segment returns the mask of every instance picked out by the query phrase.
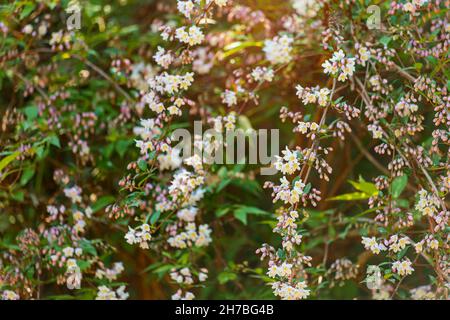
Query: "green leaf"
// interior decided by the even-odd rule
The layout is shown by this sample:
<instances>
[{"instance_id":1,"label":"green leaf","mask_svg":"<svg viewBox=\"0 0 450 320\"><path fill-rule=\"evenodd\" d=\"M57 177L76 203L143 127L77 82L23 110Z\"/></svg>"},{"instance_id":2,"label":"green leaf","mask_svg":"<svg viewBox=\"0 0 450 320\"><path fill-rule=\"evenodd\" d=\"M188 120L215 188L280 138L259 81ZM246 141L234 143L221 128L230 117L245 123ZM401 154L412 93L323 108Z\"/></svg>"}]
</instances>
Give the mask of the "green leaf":
<instances>
[{"instance_id":1,"label":"green leaf","mask_svg":"<svg viewBox=\"0 0 450 320\"><path fill-rule=\"evenodd\" d=\"M0 161L0 172L11 162L16 159L16 157L21 153L18 151L15 152L7 156Z\"/></svg>"},{"instance_id":2,"label":"green leaf","mask_svg":"<svg viewBox=\"0 0 450 320\"><path fill-rule=\"evenodd\" d=\"M150 218L150 223L153 225L157 222L161 215L161 212L159 211L157 211L153 213Z\"/></svg>"},{"instance_id":3,"label":"green leaf","mask_svg":"<svg viewBox=\"0 0 450 320\"><path fill-rule=\"evenodd\" d=\"M54 135L48 137L48 140L50 144L56 146L57 148L61 148L60 140L59 140L58 136Z\"/></svg>"},{"instance_id":4,"label":"green leaf","mask_svg":"<svg viewBox=\"0 0 450 320\"><path fill-rule=\"evenodd\" d=\"M402 175L402 176L395 178L392 183L391 188L391 193L393 197L394 198L398 198L401 194L405 188L407 184L408 180L408 176L406 175Z\"/></svg>"},{"instance_id":5,"label":"green leaf","mask_svg":"<svg viewBox=\"0 0 450 320\"><path fill-rule=\"evenodd\" d=\"M85 239L82 239L80 242L80 247L82 248L83 252L88 253L93 256L97 256L97 252L95 248L91 243L91 242ZM78 261L78 264L81 269L82 267L80 264L81 261Z\"/></svg>"},{"instance_id":6,"label":"green leaf","mask_svg":"<svg viewBox=\"0 0 450 320\"><path fill-rule=\"evenodd\" d=\"M91 208L93 212L94 213L102 209L115 201L115 197L114 197L110 195L106 196L103 196L98 199L92 206Z\"/></svg>"},{"instance_id":7,"label":"green leaf","mask_svg":"<svg viewBox=\"0 0 450 320\"><path fill-rule=\"evenodd\" d=\"M263 210L256 207L248 206L242 206L238 209L241 210L243 210L247 212L249 214L260 215L264 215L271 214L266 211Z\"/></svg>"},{"instance_id":8,"label":"green leaf","mask_svg":"<svg viewBox=\"0 0 450 320\"><path fill-rule=\"evenodd\" d=\"M11 197L15 200L19 202L23 202L25 196L23 191L20 191L16 192L12 194L11 193Z\"/></svg>"},{"instance_id":9,"label":"green leaf","mask_svg":"<svg viewBox=\"0 0 450 320\"><path fill-rule=\"evenodd\" d=\"M420 73L421 68L422 70L423 64L421 63L416 63L415 62L414 67L418 73L419 71Z\"/></svg>"},{"instance_id":10,"label":"green leaf","mask_svg":"<svg viewBox=\"0 0 450 320\"><path fill-rule=\"evenodd\" d=\"M34 173L34 167L29 167L25 168L22 174L20 181L20 185L24 186L25 185L27 184L29 180L33 177Z\"/></svg>"},{"instance_id":11,"label":"green leaf","mask_svg":"<svg viewBox=\"0 0 450 320\"><path fill-rule=\"evenodd\" d=\"M352 193L348 193L333 197L327 199L327 201L348 201L359 200L368 199L370 196L367 194L363 192L354 192Z\"/></svg>"},{"instance_id":12,"label":"green leaf","mask_svg":"<svg viewBox=\"0 0 450 320\"><path fill-rule=\"evenodd\" d=\"M221 180L217 187L216 191L217 193L223 190L232 180L228 178L226 179Z\"/></svg>"},{"instance_id":13,"label":"green leaf","mask_svg":"<svg viewBox=\"0 0 450 320\"><path fill-rule=\"evenodd\" d=\"M156 155L156 150L154 150L150 152L149 155L149 159L151 160L155 159Z\"/></svg>"},{"instance_id":14,"label":"green leaf","mask_svg":"<svg viewBox=\"0 0 450 320\"><path fill-rule=\"evenodd\" d=\"M25 18L30 15L33 10L35 9L36 5L36 4L32 2L27 2L29 3L26 3L20 15L20 20L24 19Z\"/></svg>"},{"instance_id":15,"label":"green leaf","mask_svg":"<svg viewBox=\"0 0 450 320\"><path fill-rule=\"evenodd\" d=\"M29 106L25 108L24 107L24 112L28 120L33 120L37 118L38 114L39 111L37 106Z\"/></svg>"},{"instance_id":16,"label":"green leaf","mask_svg":"<svg viewBox=\"0 0 450 320\"><path fill-rule=\"evenodd\" d=\"M82 260L78 260L77 263L77 264L81 271L87 270L91 266L91 262Z\"/></svg>"},{"instance_id":17,"label":"green leaf","mask_svg":"<svg viewBox=\"0 0 450 320\"><path fill-rule=\"evenodd\" d=\"M263 210L256 207L246 206L241 206L235 210L234 215L238 220L240 220L245 226L247 223L247 216L248 214L259 215L266 215L271 214Z\"/></svg>"},{"instance_id":18,"label":"green leaf","mask_svg":"<svg viewBox=\"0 0 450 320\"><path fill-rule=\"evenodd\" d=\"M43 159L44 156L46 152L46 150L43 146L39 146L37 147L36 148L36 154L38 159Z\"/></svg>"},{"instance_id":19,"label":"green leaf","mask_svg":"<svg viewBox=\"0 0 450 320\"><path fill-rule=\"evenodd\" d=\"M305 194L308 194L310 191L312 187L311 183L308 183L305 187L303 191Z\"/></svg>"},{"instance_id":20,"label":"green leaf","mask_svg":"<svg viewBox=\"0 0 450 320\"><path fill-rule=\"evenodd\" d=\"M252 47L260 47L264 46L262 41L255 42L257 41L246 41L244 42L238 41L230 44L224 47L224 52L222 56L223 60L224 59L245 49L245 48Z\"/></svg>"},{"instance_id":21,"label":"green leaf","mask_svg":"<svg viewBox=\"0 0 450 320\"><path fill-rule=\"evenodd\" d=\"M147 162L144 160L142 159L138 161L138 166L142 171L146 171L147 169Z\"/></svg>"},{"instance_id":22,"label":"green leaf","mask_svg":"<svg viewBox=\"0 0 450 320\"><path fill-rule=\"evenodd\" d=\"M164 264L166 265L162 265L152 271L153 273L157 274L160 278L170 271L173 267L174 269L174 265L170 264Z\"/></svg>"},{"instance_id":23,"label":"green leaf","mask_svg":"<svg viewBox=\"0 0 450 320\"><path fill-rule=\"evenodd\" d=\"M401 251L397 253L397 259L400 260L404 255L405 257L406 252L407 252L409 247L405 247L405 248L401 250Z\"/></svg>"},{"instance_id":24,"label":"green leaf","mask_svg":"<svg viewBox=\"0 0 450 320\"><path fill-rule=\"evenodd\" d=\"M229 207L223 207L221 208L215 212L216 217L220 217L219 218L223 216L230 211L231 208Z\"/></svg>"},{"instance_id":25,"label":"green leaf","mask_svg":"<svg viewBox=\"0 0 450 320\"><path fill-rule=\"evenodd\" d=\"M277 252L277 254L280 259L284 259L286 256L286 255L285 251L280 248L279 248Z\"/></svg>"},{"instance_id":26,"label":"green leaf","mask_svg":"<svg viewBox=\"0 0 450 320\"><path fill-rule=\"evenodd\" d=\"M363 192L371 196L378 194L378 190L375 185L376 184L372 183L366 181L360 176L358 182L350 180L349 181L350 185L351 183L353 187L359 191Z\"/></svg>"},{"instance_id":27,"label":"green leaf","mask_svg":"<svg viewBox=\"0 0 450 320\"><path fill-rule=\"evenodd\" d=\"M247 116L241 115L240 115L238 119L239 127L245 130L252 129L253 129L252 125L250 121Z\"/></svg>"},{"instance_id":28,"label":"green leaf","mask_svg":"<svg viewBox=\"0 0 450 320\"><path fill-rule=\"evenodd\" d=\"M403 208L409 208L409 201L405 199L397 199L396 201L395 199L395 204L400 207Z\"/></svg>"},{"instance_id":29,"label":"green leaf","mask_svg":"<svg viewBox=\"0 0 450 320\"><path fill-rule=\"evenodd\" d=\"M224 271L219 274L217 278L220 284L224 284L230 281L237 279L237 275L234 273L228 271Z\"/></svg>"},{"instance_id":30,"label":"green leaf","mask_svg":"<svg viewBox=\"0 0 450 320\"><path fill-rule=\"evenodd\" d=\"M384 46L388 46L388 45L392 39L392 38L388 36L384 36L380 39L380 43L384 45Z\"/></svg>"},{"instance_id":31,"label":"green leaf","mask_svg":"<svg viewBox=\"0 0 450 320\"><path fill-rule=\"evenodd\" d=\"M133 142L129 140L119 140L118 142L117 140L115 147L116 145L116 150L120 156L121 157L123 157L128 148Z\"/></svg>"},{"instance_id":32,"label":"green leaf","mask_svg":"<svg viewBox=\"0 0 450 320\"><path fill-rule=\"evenodd\" d=\"M237 210L234 212L234 216L239 220L245 225L247 225L247 212L246 212L243 210Z\"/></svg>"}]
</instances>

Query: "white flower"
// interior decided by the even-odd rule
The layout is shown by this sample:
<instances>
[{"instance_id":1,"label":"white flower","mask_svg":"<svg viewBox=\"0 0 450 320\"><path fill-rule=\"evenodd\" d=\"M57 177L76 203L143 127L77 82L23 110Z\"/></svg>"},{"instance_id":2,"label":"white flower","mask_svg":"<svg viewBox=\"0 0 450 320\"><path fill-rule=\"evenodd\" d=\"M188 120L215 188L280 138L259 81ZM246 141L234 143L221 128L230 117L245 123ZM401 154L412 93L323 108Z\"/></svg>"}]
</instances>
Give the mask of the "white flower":
<instances>
[{"instance_id":1,"label":"white flower","mask_svg":"<svg viewBox=\"0 0 450 320\"><path fill-rule=\"evenodd\" d=\"M408 259L406 259L402 261L397 261L393 263L392 270L401 276L411 275L414 270L411 266L412 264L410 260Z\"/></svg>"},{"instance_id":2,"label":"white flower","mask_svg":"<svg viewBox=\"0 0 450 320\"><path fill-rule=\"evenodd\" d=\"M220 7L226 6L227 5L229 0L214 0L214 1L216 4L217 5Z\"/></svg>"},{"instance_id":3,"label":"white flower","mask_svg":"<svg viewBox=\"0 0 450 320\"><path fill-rule=\"evenodd\" d=\"M251 75L255 81L259 82L260 81L264 81L271 82L273 79L274 75L274 71L265 67L257 67L252 71Z\"/></svg>"},{"instance_id":4,"label":"white flower","mask_svg":"<svg viewBox=\"0 0 450 320\"><path fill-rule=\"evenodd\" d=\"M222 95L222 102L226 104L229 108L230 107L237 104L237 97L235 92L228 90L226 90Z\"/></svg>"},{"instance_id":5,"label":"white flower","mask_svg":"<svg viewBox=\"0 0 450 320\"><path fill-rule=\"evenodd\" d=\"M299 15L307 17L312 17L316 16L317 13L320 8L320 2L319 2L315 0L292 0L292 3L293 7Z\"/></svg>"},{"instance_id":6,"label":"white flower","mask_svg":"<svg viewBox=\"0 0 450 320\"><path fill-rule=\"evenodd\" d=\"M174 300L181 300L181 296L182 292L180 288L176 293L171 296L171 299Z\"/></svg>"},{"instance_id":7,"label":"white flower","mask_svg":"<svg viewBox=\"0 0 450 320\"><path fill-rule=\"evenodd\" d=\"M183 75L172 75L165 72L149 79L148 83L151 88L156 91L163 94L163 93L171 95L177 93L181 90L187 90L191 85L194 79L193 77L194 73L187 73ZM145 96L143 101L148 104L153 109L158 107L152 107L152 105L156 105L160 102L156 96L155 92L150 92Z\"/></svg>"},{"instance_id":8,"label":"white flower","mask_svg":"<svg viewBox=\"0 0 450 320\"><path fill-rule=\"evenodd\" d=\"M367 238L369 237L362 237L362 243L365 247L366 249L371 251L375 254L379 254L381 250L382 251L386 250L386 248L382 243L378 244L375 237Z\"/></svg>"},{"instance_id":9,"label":"white flower","mask_svg":"<svg viewBox=\"0 0 450 320\"><path fill-rule=\"evenodd\" d=\"M195 298L194 294L190 292L186 292L184 300L193 300Z\"/></svg>"},{"instance_id":10,"label":"white flower","mask_svg":"<svg viewBox=\"0 0 450 320\"><path fill-rule=\"evenodd\" d=\"M292 265L293 264L283 263L280 267L278 271L278 275L282 277L289 277L291 275L292 271Z\"/></svg>"},{"instance_id":11,"label":"white flower","mask_svg":"<svg viewBox=\"0 0 450 320\"><path fill-rule=\"evenodd\" d=\"M335 73L334 68L333 70L333 66L328 60L326 61L322 64L322 66L324 69L324 73L327 74L331 74Z\"/></svg>"},{"instance_id":12,"label":"white flower","mask_svg":"<svg viewBox=\"0 0 450 320\"><path fill-rule=\"evenodd\" d=\"M403 5L403 10L406 12L414 13L416 9L416 8L413 3L409 2L407 2L407 3Z\"/></svg>"},{"instance_id":13,"label":"white flower","mask_svg":"<svg viewBox=\"0 0 450 320\"><path fill-rule=\"evenodd\" d=\"M81 198L80 193L81 195L81 188L75 185L74 187L64 189L64 195L70 199L71 199L72 203L80 203L82 199Z\"/></svg>"},{"instance_id":14,"label":"white flower","mask_svg":"<svg viewBox=\"0 0 450 320\"><path fill-rule=\"evenodd\" d=\"M77 267L68 270L68 275L66 281L66 285L69 290L80 289L82 277L82 273L81 273L79 268Z\"/></svg>"},{"instance_id":15,"label":"white flower","mask_svg":"<svg viewBox=\"0 0 450 320\"><path fill-rule=\"evenodd\" d=\"M263 51L265 52L267 60L273 64L282 64L290 62L292 58L291 53L292 53L292 49L291 45L293 41L291 37L284 35L282 36L278 36L271 40L265 40L264 45Z\"/></svg>"},{"instance_id":16,"label":"white flower","mask_svg":"<svg viewBox=\"0 0 450 320\"><path fill-rule=\"evenodd\" d=\"M68 259L66 263L67 269L71 270L77 268L77 263L76 259Z\"/></svg>"},{"instance_id":17,"label":"white flower","mask_svg":"<svg viewBox=\"0 0 450 320\"><path fill-rule=\"evenodd\" d=\"M370 57L370 53L366 47L360 47L358 51L359 57L360 60L363 66L365 66L365 62L367 62L368 61Z\"/></svg>"},{"instance_id":18,"label":"white flower","mask_svg":"<svg viewBox=\"0 0 450 320\"><path fill-rule=\"evenodd\" d=\"M204 36L201 30L201 29L196 26L191 26L188 31L187 33L186 31L186 27L181 27L177 29L176 28L175 37L181 42L189 44L191 46L197 45L201 43L204 39Z\"/></svg>"},{"instance_id":19,"label":"white flower","mask_svg":"<svg viewBox=\"0 0 450 320\"><path fill-rule=\"evenodd\" d=\"M197 214L198 209L195 207L188 207L190 208L185 208L178 211L177 215L180 220L183 220L188 222L192 222L194 221Z\"/></svg>"},{"instance_id":20,"label":"white flower","mask_svg":"<svg viewBox=\"0 0 450 320\"><path fill-rule=\"evenodd\" d=\"M308 131L308 127L309 129L310 124L306 122L299 122L297 126L298 133L299 132L303 134L307 133Z\"/></svg>"},{"instance_id":21,"label":"white flower","mask_svg":"<svg viewBox=\"0 0 450 320\"><path fill-rule=\"evenodd\" d=\"M124 300L128 299L129 295L126 291L125 293L125 286L123 285L119 287L116 291L117 294L119 298L119 300Z\"/></svg>"},{"instance_id":22,"label":"white flower","mask_svg":"<svg viewBox=\"0 0 450 320\"><path fill-rule=\"evenodd\" d=\"M318 92L317 94L318 100L319 105L323 107L326 106L329 100L330 90L327 88L321 88Z\"/></svg>"},{"instance_id":23,"label":"white flower","mask_svg":"<svg viewBox=\"0 0 450 320\"><path fill-rule=\"evenodd\" d=\"M153 57L156 62L161 66L166 69L168 68L173 61L173 57L170 53L166 53L165 49L161 47L158 47L158 51L156 53Z\"/></svg>"},{"instance_id":24,"label":"white flower","mask_svg":"<svg viewBox=\"0 0 450 320\"><path fill-rule=\"evenodd\" d=\"M278 274L278 268L275 264L271 266L270 266L268 270L267 275L272 278L275 278Z\"/></svg>"},{"instance_id":25,"label":"white flower","mask_svg":"<svg viewBox=\"0 0 450 320\"><path fill-rule=\"evenodd\" d=\"M31 34L33 32L33 28L32 25L29 24L27 25L23 28L23 32L26 34Z\"/></svg>"},{"instance_id":26,"label":"white flower","mask_svg":"<svg viewBox=\"0 0 450 320\"><path fill-rule=\"evenodd\" d=\"M208 50L208 48L203 47L199 47L193 52L192 56L194 57L193 65L192 63L192 68L196 73L201 74L208 74L212 68L214 64L214 59L215 57L213 53Z\"/></svg>"},{"instance_id":27,"label":"white flower","mask_svg":"<svg viewBox=\"0 0 450 320\"><path fill-rule=\"evenodd\" d=\"M83 233L85 229L86 223L84 220L78 220L74 226L73 230L79 233Z\"/></svg>"},{"instance_id":28,"label":"white flower","mask_svg":"<svg viewBox=\"0 0 450 320\"><path fill-rule=\"evenodd\" d=\"M319 125L317 123L313 122L311 122L310 125L310 130L313 131L317 131L319 129Z\"/></svg>"},{"instance_id":29,"label":"white flower","mask_svg":"<svg viewBox=\"0 0 450 320\"><path fill-rule=\"evenodd\" d=\"M421 241L416 243L414 246L416 253L421 253L423 250L424 241L423 240Z\"/></svg>"},{"instance_id":30,"label":"white flower","mask_svg":"<svg viewBox=\"0 0 450 320\"><path fill-rule=\"evenodd\" d=\"M414 300L432 300L436 299L436 297L435 293L432 292L432 287L429 285L425 285L427 286L421 286L411 290L410 289L411 297Z\"/></svg>"},{"instance_id":31,"label":"white flower","mask_svg":"<svg viewBox=\"0 0 450 320\"><path fill-rule=\"evenodd\" d=\"M435 250L437 250L439 248L439 244L438 240L434 239L430 241L429 244L429 248Z\"/></svg>"},{"instance_id":32,"label":"white flower","mask_svg":"<svg viewBox=\"0 0 450 320\"><path fill-rule=\"evenodd\" d=\"M181 249L193 246L201 247L209 245L213 241L210 235L212 231L209 226L205 224L198 227L198 233L195 223L188 223L184 231L171 237L167 240L170 246L177 248L181 248Z\"/></svg>"},{"instance_id":33,"label":"white flower","mask_svg":"<svg viewBox=\"0 0 450 320\"><path fill-rule=\"evenodd\" d=\"M19 295L14 292L10 290L6 290L1 293L2 300L18 300L20 299Z\"/></svg>"},{"instance_id":34,"label":"white flower","mask_svg":"<svg viewBox=\"0 0 450 320\"><path fill-rule=\"evenodd\" d=\"M419 200L416 205L415 209L422 213L425 216L433 217L438 211L441 205L439 200L434 194L430 193L429 193L425 190L423 189L419 191Z\"/></svg>"},{"instance_id":35,"label":"white flower","mask_svg":"<svg viewBox=\"0 0 450 320\"><path fill-rule=\"evenodd\" d=\"M178 9L185 17L190 19L191 17L191 15L194 9L194 3L191 1L181 1L179 0L177 4L177 7Z\"/></svg>"},{"instance_id":36,"label":"white flower","mask_svg":"<svg viewBox=\"0 0 450 320\"><path fill-rule=\"evenodd\" d=\"M204 282L208 277L207 273L201 272L200 272L198 276L200 282Z\"/></svg>"},{"instance_id":37,"label":"white flower","mask_svg":"<svg viewBox=\"0 0 450 320\"><path fill-rule=\"evenodd\" d=\"M190 292L186 292L184 296L183 297L183 293L180 288L174 295L171 296L172 300L193 300L195 298L194 294Z\"/></svg>"},{"instance_id":38,"label":"white flower","mask_svg":"<svg viewBox=\"0 0 450 320\"><path fill-rule=\"evenodd\" d=\"M288 277L291 275L292 271L292 264L290 264L285 262L279 266L276 266L275 264L269 267L267 274L269 277L274 278L277 276L284 277Z\"/></svg>"},{"instance_id":39,"label":"white flower","mask_svg":"<svg viewBox=\"0 0 450 320\"><path fill-rule=\"evenodd\" d=\"M272 284L272 288L274 292L275 295L279 296L284 300L298 300L303 299L309 296L310 292L311 291L305 288L307 287L305 282L298 282L295 286L289 285L291 284L285 283L276 282Z\"/></svg>"},{"instance_id":40,"label":"white flower","mask_svg":"<svg viewBox=\"0 0 450 320\"><path fill-rule=\"evenodd\" d=\"M346 58L344 51L341 48L341 50L334 52L332 58L324 62L322 65L325 74L337 75L339 72L338 81L344 82L349 76L352 76L355 70L355 58Z\"/></svg>"},{"instance_id":41,"label":"white flower","mask_svg":"<svg viewBox=\"0 0 450 320\"><path fill-rule=\"evenodd\" d=\"M383 136L383 132L382 128L378 125L377 124L373 124L368 126L368 130L371 131L374 139L381 139Z\"/></svg>"},{"instance_id":42,"label":"white flower","mask_svg":"<svg viewBox=\"0 0 450 320\"><path fill-rule=\"evenodd\" d=\"M182 160L180 156L180 150L176 148L175 148L164 154L159 155L157 159L158 159L160 167L159 169L162 171L167 170L174 170L180 167L182 163Z\"/></svg>"},{"instance_id":43,"label":"white flower","mask_svg":"<svg viewBox=\"0 0 450 320\"><path fill-rule=\"evenodd\" d=\"M72 257L74 253L74 249L71 247L67 247L63 249L63 253L65 257Z\"/></svg>"},{"instance_id":44,"label":"white flower","mask_svg":"<svg viewBox=\"0 0 450 320\"><path fill-rule=\"evenodd\" d=\"M137 236L136 238L135 230L134 230L129 227L129 230L125 236L127 243L132 244L137 243L138 241Z\"/></svg>"},{"instance_id":45,"label":"white flower","mask_svg":"<svg viewBox=\"0 0 450 320\"><path fill-rule=\"evenodd\" d=\"M290 175L294 173L299 170L300 170L300 164L297 158L297 154L296 151L293 151L289 150L286 146L286 149L282 151L283 157L277 156L276 157L276 163L275 161L274 166L279 172L280 170L283 174L287 174Z\"/></svg>"},{"instance_id":46,"label":"white flower","mask_svg":"<svg viewBox=\"0 0 450 320\"><path fill-rule=\"evenodd\" d=\"M98 291L97 293L96 300L117 300L116 292L112 290L105 286L100 286L99 288L98 286Z\"/></svg>"}]
</instances>

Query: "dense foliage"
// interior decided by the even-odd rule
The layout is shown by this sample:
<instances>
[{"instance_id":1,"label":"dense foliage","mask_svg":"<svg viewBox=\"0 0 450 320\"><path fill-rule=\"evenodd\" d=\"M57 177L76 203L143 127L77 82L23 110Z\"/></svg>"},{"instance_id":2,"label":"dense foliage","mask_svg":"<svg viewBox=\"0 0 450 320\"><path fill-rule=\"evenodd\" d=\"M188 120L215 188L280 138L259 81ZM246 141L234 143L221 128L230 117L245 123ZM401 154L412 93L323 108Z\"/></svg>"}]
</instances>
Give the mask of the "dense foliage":
<instances>
[{"instance_id":1,"label":"dense foliage","mask_svg":"<svg viewBox=\"0 0 450 320\"><path fill-rule=\"evenodd\" d=\"M449 289L448 228L450 88L449 69L450 16L448 0L291 0L189 0L167 1L121 0L115 1L15 0L0 4L0 294L3 299L306 299L447 299ZM213 134L225 134L234 130L279 129L281 152L274 160L275 175L260 174L267 163L210 163L197 154L186 155L179 150L174 132L194 132L194 121ZM206 135L191 140L197 150L217 152L221 142Z\"/></svg>"}]
</instances>

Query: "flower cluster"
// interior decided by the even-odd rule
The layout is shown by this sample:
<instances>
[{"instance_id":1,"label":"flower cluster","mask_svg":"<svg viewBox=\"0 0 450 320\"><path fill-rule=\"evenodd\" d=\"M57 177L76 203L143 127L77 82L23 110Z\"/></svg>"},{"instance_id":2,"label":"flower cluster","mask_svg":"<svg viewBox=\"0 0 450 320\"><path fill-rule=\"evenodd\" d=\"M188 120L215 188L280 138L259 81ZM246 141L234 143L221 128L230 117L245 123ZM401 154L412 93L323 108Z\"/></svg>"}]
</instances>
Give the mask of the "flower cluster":
<instances>
[{"instance_id":1,"label":"flower cluster","mask_svg":"<svg viewBox=\"0 0 450 320\"><path fill-rule=\"evenodd\" d=\"M375 237L367 238L369 237L362 237L362 243L366 249L366 250L370 250L371 252L375 254L379 254L382 250L383 251L387 249L382 243L377 242L377 241Z\"/></svg>"},{"instance_id":2,"label":"flower cluster","mask_svg":"<svg viewBox=\"0 0 450 320\"><path fill-rule=\"evenodd\" d=\"M292 59L292 48L293 38L286 35L281 35L283 36L278 36L272 39L265 41L263 50L265 53L268 61L273 64L284 64L290 62Z\"/></svg>"},{"instance_id":3,"label":"flower cluster","mask_svg":"<svg viewBox=\"0 0 450 320\"><path fill-rule=\"evenodd\" d=\"M272 288L274 292L275 295L278 296L284 300L298 300L306 298L310 295L310 290L306 289L307 287L306 283L304 282L299 282L294 286L292 286L286 283L285 283L276 282L272 284Z\"/></svg>"},{"instance_id":4,"label":"flower cluster","mask_svg":"<svg viewBox=\"0 0 450 320\"><path fill-rule=\"evenodd\" d=\"M274 77L274 72L273 70L266 67L257 67L252 71L251 75L253 79L257 82L264 81L268 82L272 82Z\"/></svg>"},{"instance_id":5,"label":"flower cluster","mask_svg":"<svg viewBox=\"0 0 450 320\"><path fill-rule=\"evenodd\" d=\"M406 259L405 260L399 261L395 261L392 266L392 270L401 276L411 275L414 270L411 266L412 264L410 260Z\"/></svg>"},{"instance_id":6,"label":"flower cluster","mask_svg":"<svg viewBox=\"0 0 450 320\"><path fill-rule=\"evenodd\" d=\"M178 248L185 248L190 247L194 245L198 247L206 246L210 244L212 240L210 235L212 231L207 224L201 225L197 228L194 223L188 223L184 229L181 233L176 233L172 236L168 238L167 242L173 247Z\"/></svg>"},{"instance_id":7,"label":"flower cluster","mask_svg":"<svg viewBox=\"0 0 450 320\"><path fill-rule=\"evenodd\" d=\"M149 248L148 243L152 238L150 232L150 226L147 224L142 224L142 225L134 229L128 226L129 230L125 236L126 242L132 245L133 244L139 244L140 247L144 249L148 249Z\"/></svg>"},{"instance_id":8,"label":"flower cluster","mask_svg":"<svg viewBox=\"0 0 450 320\"><path fill-rule=\"evenodd\" d=\"M112 300L128 299L127 284L151 280L149 286L130 288L130 296L190 300L196 298L265 298L271 294L282 299L316 299L342 297L361 299L449 299L448 197L450 193L449 132L450 89L447 70L450 41L448 1L426 0L377 1L378 8L389 15L389 21L380 21L374 32L365 5L355 5L355 1L290 0L281 7L269 1L187 0L147 2L97 0L95 6L59 0L39 2L11 0L0 21L0 96L5 107L0 122L0 210L0 298L6 300L60 298ZM240 131L245 132L244 146L252 151L233 163L219 151L237 151L229 137ZM84 18L99 12L95 30L83 18L80 29L58 18L74 10ZM263 128L278 133L265 140ZM246 254L261 239L256 255ZM227 160L210 163L212 153ZM255 286L255 279L263 279L268 286ZM146 12L144 18L131 12Z\"/></svg>"},{"instance_id":9,"label":"flower cluster","mask_svg":"<svg viewBox=\"0 0 450 320\"><path fill-rule=\"evenodd\" d=\"M98 287L98 292L96 298L96 300L124 300L128 299L129 295L129 294L125 292L125 286L120 286L117 290L113 290L109 288L106 286L102 286Z\"/></svg>"},{"instance_id":10,"label":"flower cluster","mask_svg":"<svg viewBox=\"0 0 450 320\"><path fill-rule=\"evenodd\" d=\"M201 29L196 26L192 26L188 29L185 27L181 27L176 30L176 37L180 42L188 44L191 46L197 45L202 43L204 39L204 35L201 30Z\"/></svg>"},{"instance_id":11,"label":"flower cluster","mask_svg":"<svg viewBox=\"0 0 450 320\"><path fill-rule=\"evenodd\" d=\"M332 58L324 62L322 65L325 74L338 75L338 81L344 82L350 77L352 76L355 70L355 58L347 58L343 50L338 51L333 53ZM367 61L367 53L361 53L360 51L360 55L366 59L362 60L364 58L359 58L363 61Z\"/></svg>"}]
</instances>

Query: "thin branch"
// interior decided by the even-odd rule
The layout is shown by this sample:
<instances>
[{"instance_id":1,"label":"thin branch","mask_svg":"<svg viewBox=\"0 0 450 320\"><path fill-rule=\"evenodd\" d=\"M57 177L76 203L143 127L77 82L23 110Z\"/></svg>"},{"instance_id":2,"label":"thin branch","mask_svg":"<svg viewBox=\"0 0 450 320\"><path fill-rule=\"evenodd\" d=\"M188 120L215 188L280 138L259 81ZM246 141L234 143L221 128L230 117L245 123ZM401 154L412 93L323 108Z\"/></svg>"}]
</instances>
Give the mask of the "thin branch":
<instances>
[{"instance_id":1,"label":"thin branch","mask_svg":"<svg viewBox=\"0 0 450 320\"><path fill-rule=\"evenodd\" d=\"M114 88L126 98L129 102L133 101L132 97L124 90L110 77L100 68L91 62L87 59L80 56L76 54L73 54L70 56L84 63L91 68L101 76L113 85Z\"/></svg>"}]
</instances>

